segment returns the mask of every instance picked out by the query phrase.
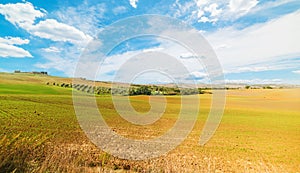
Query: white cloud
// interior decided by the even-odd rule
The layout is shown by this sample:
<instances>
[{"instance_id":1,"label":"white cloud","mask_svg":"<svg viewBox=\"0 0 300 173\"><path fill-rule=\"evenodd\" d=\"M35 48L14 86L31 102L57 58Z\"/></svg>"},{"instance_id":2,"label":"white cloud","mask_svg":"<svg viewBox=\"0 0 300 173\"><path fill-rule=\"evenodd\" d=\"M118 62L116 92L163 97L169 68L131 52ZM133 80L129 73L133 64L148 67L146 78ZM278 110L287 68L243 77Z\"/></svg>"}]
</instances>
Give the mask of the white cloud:
<instances>
[{"instance_id":1,"label":"white cloud","mask_svg":"<svg viewBox=\"0 0 300 173\"><path fill-rule=\"evenodd\" d=\"M34 65L35 67L47 70L48 69L54 69L63 72L67 75L69 76L73 76L76 65L76 61L70 59L64 58L58 56L54 56L50 57L50 56L46 58L50 61L46 63L38 63Z\"/></svg>"},{"instance_id":2,"label":"white cloud","mask_svg":"<svg viewBox=\"0 0 300 173\"><path fill-rule=\"evenodd\" d=\"M120 54L113 55L106 58L103 64L101 64L101 68L98 75L97 80L112 80L114 76L111 75L112 72L117 71L121 68L121 66L133 57L137 56L142 57L145 53L152 52L159 52L163 54L160 54L161 58L153 58L153 63L156 63L160 64L160 60L163 61L165 57L164 54L168 55L177 59L178 63L182 64L182 68L181 66L178 67L170 66L169 72L172 77L176 76L182 79L186 77L188 81L195 79L202 79L208 75L203 72L204 68L200 61L190 52L185 48L180 45L174 43L163 39L157 39L158 42L160 42L160 46L158 47L144 49L132 51L130 51ZM187 74L180 73L181 69L185 69L191 73ZM161 77L158 75L152 77L157 79L158 81ZM175 69L178 68L178 71ZM178 74L174 73L178 72ZM140 63L143 64L143 62Z\"/></svg>"},{"instance_id":3,"label":"white cloud","mask_svg":"<svg viewBox=\"0 0 300 173\"><path fill-rule=\"evenodd\" d=\"M53 46L50 47L42 49L44 52L49 52L47 53L51 52L55 52L56 53L61 52L61 49Z\"/></svg>"},{"instance_id":4,"label":"white cloud","mask_svg":"<svg viewBox=\"0 0 300 173\"><path fill-rule=\"evenodd\" d=\"M85 44L93 38L89 36L84 34L83 32L78 30L72 26L62 23L60 23L53 19L47 19L47 20L39 22L38 24L31 26L33 27L29 30L33 35L48 39L55 41L59 41L70 42L76 44L84 43Z\"/></svg>"},{"instance_id":5,"label":"white cloud","mask_svg":"<svg viewBox=\"0 0 300 173\"><path fill-rule=\"evenodd\" d=\"M295 70L297 71L293 71L293 73L300 74L300 70Z\"/></svg>"},{"instance_id":6,"label":"white cloud","mask_svg":"<svg viewBox=\"0 0 300 173\"><path fill-rule=\"evenodd\" d=\"M10 4L12 3L6 4L0 4L0 14L4 15L6 20L7 20L11 23L22 28L27 28L33 25L36 18L40 18L45 16L45 13L39 10L35 9L35 7L29 2L24 2L26 3L22 3Z\"/></svg>"},{"instance_id":7,"label":"white cloud","mask_svg":"<svg viewBox=\"0 0 300 173\"><path fill-rule=\"evenodd\" d=\"M202 10L198 10L197 14L197 18L201 18L206 16L204 16L202 16L206 13ZM206 18L207 18L208 17L206 17Z\"/></svg>"},{"instance_id":8,"label":"white cloud","mask_svg":"<svg viewBox=\"0 0 300 173\"><path fill-rule=\"evenodd\" d=\"M209 21L208 17L202 16L198 21L198 22L207 23L205 22L210 22L210 19Z\"/></svg>"},{"instance_id":9,"label":"white cloud","mask_svg":"<svg viewBox=\"0 0 300 173\"><path fill-rule=\"evenodd\" d=\"M198 79L199 78L203 78L208 77L208 74L203 72L197 71L193 71L195 72L191 72L190 75L192 77Z\"/></svg>"},{"instance_id":10,"label":"white cloud","mask_svg":"<svg viewBox=\"0 0 300 173\"><path fill-rule=\"evenodd\" d=\"M226 68L226 70L224 70L224 73L234 73L253 72L272 71L282 70L299 68L300 66L300 60L296 58L288 58L284 59L279 59L271 60L263 62L253 64L249 64L244 66L230 68Z\"/></svg>"},{"instance_id":11,"label":"white cloud","mask_svg":"<svg viewBox=\"0 0 300 173\"><path fill-rule=\"evenodd\" d=\"M209 22L214 23L218 21L218 19L216 18L209 19L208 17L203 16L197 21L200 22L204 23Z\"/></svg>"},{"instance_id":12,"label":"white cloud","mask_svg":"<svg viewBox=\"0 0 300 173\"><path fill-rule=\"evenodd\" d=\"M105 61L101 64L99 58L94 59L94 57L84 57L87 59L80 63L80 69L84 69L82 71L81 77L90 77L96 74L90 74L93 70L85 70L88 69L98 68L98 65L101 65L100 71L99 70L100 75L97 76L97 80L113 80L113 77L111 73L118 70L122 65L132 57L146 53L151 52L162 52L178 58L179 61L180 59L179 55L188 56L193 54L188 54L186 49L184 49L180 46L174 43L160 40L162 44L158 47L137 50L133 51L129 51L121 54L116 54L106 57ZM46 69L52 68L57 70L62 71L69 76L73 76L74 72L78 59L80 52L75 46L71 47L66 50L65 49L60 52L56 52L57 48L61 46L57 45L54 47L43 49L43 50L48 52L43 55L49 61L45 63L39 63L35 64L36 67ZM195 58L189 58L187 59L181 59L184 64L189 71L197 71L202 69L201 66L202 66ZM154 77L160 77L159 75Z\"/></svg>"},{"instance_id":13,"label":"white cloud","mask_svg":"<svg viewBox=\"0 0 300 173\"><path fill-rule=\"evenodd\" d=\"M150 48L141 50L141 52L145 53L146 52L150 52L161 51L165 50L161 47L153 47L155 48Z\"/></svg>"},{"instance_id":14,"label":"white cloud","mask_svg":"<svg viewBox=\"0 0 300 173\"><path fill-rule=\"evenodd\" d=\"M216 22L219 20L219 17L222 12L222 9L218 8L220 6L216 3L209 4L208 1L205 1L199 0L197 1L196 2L196 6L197 8L195 12L194 10L194 14L197 13L198 22L206 23L207 22L215 23Z\"/></svg>"},{"instance_id":15,"label":"white cloud","mask_svg":"<svg viewBox=\"0 0 300 173\"><path fill-rule=\"evenodd\" d=\"M33 66L43 69L47 70L48 69L54 69L62 72L68 76L73 76L77 61L81 51L80 51L76 45L75 45L68 47L64 46L62 43L58 43L54 46L52 46L48 48L42 49L45 53L43 53L43 57L48 61L44 63L37 63ZM64 47L64 49L60 49L59 47Z\"/></svg>"},{"instance_id":16,"label":"white cloud","mask_svg":"<svg viewBox=\"0 0 300 173\"><path fill-rule=\"evenodd\" d=\"M36 24L35 23L36 18L45 17L45 11L41 9L36 9L29 1L24 3L8 4L0 4L0 14L4 15L6 20L15 25L24 29L31 34L39 37L49 39L54 41L58 41L69 42L76 44L86 44L91 38L90 36L85 34L81 31L72 26L59 22L54 19L49 19L43 20Z\"/></svg>"},{"instance_id":17,"label":"white cloud","mask_svg":"<svg viewBox=\"0 0 300 173\"><path fill-rule=\"evenodd\" d=\"M271 1L265 2L262 4L257 5L248 12L254 14L256 13L259 13L265 10L271 9L277 7L278 7L282 5L290 3L296 2L299 0L282 0L278 1Z\"/></svg>"},{"instance_id":18,"label":"white cloud","mask_svg":"<svg viewBox=\"0 0 300 173\"><path fill-rule=\"evenodd\" d=\"M197 11L199 10L194 10L193 12L193 7L194 9L196 5L194 1L189 1L179 2L179 0L175 0L177 1L172 5L172 10L171 8L170 13L169 15L173 16L175 18L180 18L184 17L185 22L190 23L194 23L196 20L196 23L198 19L197 15L201 16L199 18L204 14L201 14L202 13ZM202 12L204 13L204 11ZM198 12L199 14L197 14Z\"/></svg>"},{"instance_id":19,"label":"white cloud","mask_svg":"<svg viewBox=\"0 0 300 173\"><path fill-rule=\"evenodd\" d=\"M184 18L184 20L191 24L198 22L202 22L204 23L209 22L214 24L219 21L230 21L235 20L253 11L257 6L259 0L219 0L213 1L203 0L181 1L177 0L173 5L175 7L172 15L175 17Z\"/></svg>"},{"instance_id":20,"label":"white cloud","mask_svg":"<svg viewBox=\"0 0 300 173\"><path fill-rule=\"evenodd\" d=\"M214 3L212 4L211 4L207 7L204 8L204 11L208 12L212 15L209 16L214 17L219 16L219 14L223 11L220 9L218 9L218 4Z\"/></svg>"},{"instance_id":21,"label":"white cloud","mask_svg":"<svg viewBox=\"0 0 300 173\"><path fill-rule=\"evenodd\" d=\"M212 46L214 47L219 59L225 68L231 68L239 66L245 66L249 64L264 62L277 59L284 59L290 56L300 55L300 46L299 42L300 36L300 25L298 25L300 22L300 11L297 11L266 23L260 24L256 24L250 27L246 28L242 30L238 30L231 27L222 29L214 33L205 33L206 37Z\"/></svg>"},{"instance_id":22,"label":"white cloud","mask_svg":"<svg viewBox=\"0 0 300 173\"><path fill-rule=\"evenodd\" d=\"M238 17L246 14L254 7L258 4L258 0L230 0L229 4L229 8L232 13L233 13Z\"/></svg>"},{"instance_id":23,"label":"white cloud","mask_svg":"<svg viewBox=\"0 0 300 173\"><path fill-rule=\"evenodd\" d=\"M197 0L195 1L198 7L208 4L208 1L206 0Z\"/></svg>"},{"instance_id":24,"label":"white cloud","mask_svg":"<svg viewBox=\"0 0 300 173\"><path fill-rule=\"evenodd\" d=\"M19 37L8 37L10 36L2 38L0 36L0 43L12 45L19 45L28 44L30 41L27 39L23 39Z\"/></svg>"},{"instance_id":25,"label":"white cloud","mask_svg":"<svg viewBox=\"0 0 300 173\"><path fill-rule=\"evenodd\" d=\"M275 70L279 70L280 68L273 67L267 66L250 66L245 67L240 67L229 70L224 71L224 73L236 73L251 72L259 72L266 71Z\"/></svg>"},{"instance_id":26,"label":"white cloud","mask_svg":"<svg viewBox=\"0 0 300 173\"><path fill-rule=\"evenodd\" d=\"M27 51L22 48L14 46L15 45L12 45L0 43L0 57L5 57L3 58L12 57L17 58L32 57L32 55Z\"/></svg>"},{"instance_id":27,"label":"white cloud","mask_svg":"<svg viewBox=\"0 0 300 173\"><path fill-rule=\"evenodd\" d=\"M127 11L126 7L123 6L119 6L113 9L113 13L116 15L124 13Z\"/></svg>"},{"instance_id":28,"label":"white cloud","mask_svg":"<svg viewBox=\"0 0 300 173\"><path fill-rule=\"evenodd\" d=\"M224 81L228 84L279 84L283 82L282 79L237 79L235 80L226 80Z\"/></svg>"},{"instance_id":29,"label":"white cloud","mask_svg":"<svg viewBox=\"0 0 300 173\"><path fill-rule=\"evenodd\" d=\"M96 35L101 27L102 20L104 16L107 11L107 6L103 3L90 5L86 0L82 3L75 7L70 7L59 9L54 13L57 17L59 21L69 25L75 27L86 34L91 36L93 37L97 37L97 35ZM121 13L122 11L122 5L121 7L114 9L112 10L117 13Z\"/></svg>"},{"instance_id":30,"label":"white cloud","mask_svg":"<svg viewBox=\"0 0 300 173\"><path fill-rule=\"evenodd\" d=\"M21 58L28 57L32 57L32 55L27 51L22 48L16 46L14 45L19 45L28 44L30 41L27 39L22 39L18 37L7 37L1 38L0 36L0 57L9 58L7 57Z\"/></svg>"},{"instance_id":31,"label":"white cloud","mask_svg":"<svg viewBox=\"0 0 300 173\"><path fill-rule=\"evenodd\" d=\"M134 8L138 8L137 7L138 0L129 0L130 5Z\"/></svg>"}]
</instances>

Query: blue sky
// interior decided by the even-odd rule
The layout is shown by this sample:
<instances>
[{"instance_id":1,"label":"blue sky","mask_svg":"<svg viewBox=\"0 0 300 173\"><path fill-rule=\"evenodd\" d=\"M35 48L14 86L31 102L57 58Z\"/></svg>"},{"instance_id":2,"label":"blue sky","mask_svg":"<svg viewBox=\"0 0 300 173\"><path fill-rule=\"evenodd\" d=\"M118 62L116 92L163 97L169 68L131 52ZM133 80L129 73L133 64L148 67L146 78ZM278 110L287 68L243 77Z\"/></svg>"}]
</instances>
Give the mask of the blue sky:
<instances>
[{"instance_id":1,"label":"blue sky","mask_svg":"<svg viewBox=\"0 0 300 173\"><path fill-rule=\"evenodd\" d=\"M0 5L0 72L11 72L15 70L28 71L48 71L51 75L72 77L79 57L90 40L97 37L97 33L107 26L121 19L132 16L146 14L156 14L169 16L183 21L197 29L208 41L215 51L224 71L226 82L231 83L279 83L300 84L300 0L280 0L276 1L264 0L218 0L214 1L200 0L168 0L160 1L138 0L45 0L31 0L27 1L21 0L1 0ZM165 40L150 38L139 38L119 44L112 52L102 75L98 75L98 80L112 80L113 76L120 65L129 56L136 55L147 50L162 50L175 56L182 57L187 55L184 51L179 51L177 46ZM200 83L208 80L203 68L193 67L193 62L187 62L191 67L191 76Z\"/></svg>"}]
</instances>

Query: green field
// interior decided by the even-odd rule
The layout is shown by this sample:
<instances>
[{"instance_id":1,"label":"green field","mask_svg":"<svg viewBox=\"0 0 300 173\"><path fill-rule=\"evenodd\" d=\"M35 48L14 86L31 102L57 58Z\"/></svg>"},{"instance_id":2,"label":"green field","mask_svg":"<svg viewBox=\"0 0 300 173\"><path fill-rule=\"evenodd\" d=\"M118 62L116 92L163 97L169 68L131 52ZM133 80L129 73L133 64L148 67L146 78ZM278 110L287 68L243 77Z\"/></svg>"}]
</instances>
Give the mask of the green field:
<instances>
[{"instance_id":1,"label":"green field","mask_svg":"<svg viewBox=\"0 0 300 173\"><path fill-rule=\"evenodd\" d=\"M121 172L125 171L136 172L300 172L300 89L276 89L264 90L260 89L242 90L228 90L225 111L221 124L212 139L204 146L198 145L200 134L210 109L211 95L207 94L200 95L200 111L197 122L187 139L179 146L167 154L158 158L142 161L133 161L118 159L102 151L92 144L79 127L73 107L72 94L72 89L46 85L46 82L71 82L70 79L42 76L38 75L10 74L0 73L0 172L109 172L113 170ZM148 139L161 135L174 125L180 108L180 96L167 96L168 105L165 113L160 120L150 125L144 126L133 125L119 117L114 108L110 95L96 97L99 108L109 126L123 136L136 139ZM148 101L150 96L131 96L131 103L138 112L146 112L150 109Z\"/></svg>"}]
</instances>

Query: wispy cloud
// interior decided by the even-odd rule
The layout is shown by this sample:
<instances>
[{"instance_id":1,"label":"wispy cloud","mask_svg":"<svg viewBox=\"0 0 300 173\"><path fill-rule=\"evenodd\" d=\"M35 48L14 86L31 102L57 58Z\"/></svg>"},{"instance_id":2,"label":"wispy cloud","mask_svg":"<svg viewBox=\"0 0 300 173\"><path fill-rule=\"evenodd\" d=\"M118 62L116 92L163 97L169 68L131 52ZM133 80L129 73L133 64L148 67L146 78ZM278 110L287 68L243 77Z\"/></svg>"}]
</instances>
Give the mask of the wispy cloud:
<instances>
[{"instance_id":1,"label":"wispy cloud","mask_svg":"<svg viewBox=\"0 0 300 173\"><path fill-rule=\"evenodd\" d=\"M255 66L251 67L241 67L230 70L226 70L223 72L228 73L237 73L252 72L260 72L265 71L276 70L278 69L266 66Z\"/></svg>"},{"instance_id":2,"label":"wispy cloud","mask_svg":"<svg viewBox=\"0 0 300 173\"><path fill-rule=\"evenodd\" d=\"M254 7L258 4L259 1L257 0L230 0L229 3L229 10L231 15L229 16L236 18L237 18L246 14Z\"/></svg>"},{"instance_id":3,"label":"wispy cloud","mask_svg":"<svg viewBox=\"0 0 300 173\"><path fill-rule=\"evenodd\" d=\"M300 23L300 11L295 12L262 24L256 24L250 27L240 30L230 27L221 29L213 33L206 33L204 34L208 40L214 48L221 62L225 68L230 68L240 66L244 66L255 63L264 62L277 59L277 60L284 59L290 56L300 56L300 48L298 43L300 36L300 29L298 23Z\"/></svg>"},{"instance_id":4,"label":"wispy cloud","mask_svg":"<svg viewBox=\"0 0 300 173\"><path fill-rule=\"evenodd\" d=\"M187 83L194 80L198 81L208 77L208 75L205 71L203 66L199 60L191 53L185 48L179 45L163 39L157 38L156 41L160 43L158 47L152 47L144 49L139 49L111 55L106 57L103 63L99 66L100 70L97 76L97 80L113 80L114 76L119 69L127 62L133 61L138 61L137 57L141 58L149 53L154 52L160 52L160 54L155 56L151 61L152 64L165 64L164 60L169 56L173 57L173 61L169 61L169 69L160 69L163 71L165 70L169 72L167 73L175 78L185 79ZM164 77L163 77L157 73L153 73L151 79L156 80L165 81ZM172 62L176 62L178 66L172 66L170 65ZM181 73L183 69L191 73ZM146 63L141 60L140 65L142 66ZM135 57L135 60L131 59ZM128 74L125 71L124 74ZM128 70L131 71L130 67ZM143 81L146 82L147 80Z\"/></svg>"},{"instance_id":5,"label":"wispy cloud","mask_svg":"<svg viewBox=\"0 0 300 173\"><path fill-rule=\"evenodd\" d=\"M231 0L223 1L219 0L215 1L200 0L186 1L182 1L176 0L173 6L176 6L175 10L173 14L174 17L185 18L190 23L207 23L205 22L215 23L219 21L230 21L235 20L245 15L255 8L258 3L258 0Z\"/></svg>"},{"instance_id":6,"label":"wispy cloud","mask_svg":"<svg viewBox=\"0 0 300 173\"><path fill-rule=\"evenodd\" d=\"M97 37L96 33L97 34L102 26L102 20L104 16L107 11L107 6L103 3L95 4L91 4L90 5L88 1L82 1L84 2L74 7L73 6L69 7L64 7L52 13L56 16L58 20L66 24L77 28L81 31L93 37ZM113 9L115 13L122 13L123 10L127 10L120 6Z\"/></svg>"},{"instance_id":7,"label":"wispy cloud","mask_svg":"<svg viewBox=\"0 0 300 173\"><path fill-rule=\"evenodd\" d=\"M47 61L45 62L38 62L34 64L35 67L47 70L49 69L53 69L62 72L66 75L69 76L73 76L76 65L77 62L81 52L76 46L68 46L68 47L61 43L54 46L50 46L52 47L42 49L43 53L43 58ZM59 47L64 47L64 49L59 49Z\"/></svg>"},{"instance_id":8,"label":"wispy cloud","mask_svg":"<svg viewBox=\"0 0 300 173\"><path fill-rule=\"evenodd\" d=\"M253 72L257 72L274 71L292 69L299 68L300 66L300 59L298 58L285 58L283 57L282 59L278 59L276 58L273 60L266 61L252 64L248 64L243 66L237 66L229 68L224 69L224 73L229 74Z\"/></svg>"},{"instance_id":9,"label":"wispy cloud","mask_svg":"<svg viewBox=\"0 0 300 173\"><path fill-rule=\"evenodd\" d=\"M259 13L270 9L277 8L284 5L289 4L300 2L297 0L282 0L280 1L268 1L263 4L258 5L253 8L252 9L249 13L254 14L259 14Z\"/></svg>"},{"instance_id":10,"label":"wispy cloud","mask_svg":"<svg viewBox=\"0 0 300 173\"><path fill-rule=\"evenodd\" d=\"M55 52L56 53L61 52L61 49L53 46L50 47L41 49L45 52L49 52L47 53L51 52Z\"/></svg>"},{"instance_id":11,"label":"wispy cloud","mask_svg":"<svg viewBox=\"0 0 300 173\"><path fill-rule=\"evenodd\" d=\"M126 7L122 6L117 6L119 7L115 7L113 10L113 13L116 15L122 14L126 12L127 11Z\"/></svg>"},{"instance_id":12,"label":"wispy cloud","mask_svg":"<svg viewBox=\"0 0 300 173\"><path fill-rule=\"evenodd\" d=\"M228 84L281 84L283 82L282 79L261 79L257 78L258 79L244 79L230 80L227 79L227 80L224 81Z\"/></svg>"},{"instance_id":13,"label":"wispy cloud","mask_svg":"<svg viewBox=\"0 0 300 173\"><path fill-rule=\"evenodd\" d=\"M192 80L198 80L203 79L209 76L207 75L209 74L199 71L193 71L195 72L191 72L189 76Z\"/></svg>"},{"instance_id":14,"label":"wispy cloud","mask_svg":"<svg viewBox=\"0 0 300 173\"><path fill-rule=\"evenodd\" d=\"M298 74L300 74L300 70L295 70L297 71L293 71L293 73Z\"/></svg>"}]
</instances>

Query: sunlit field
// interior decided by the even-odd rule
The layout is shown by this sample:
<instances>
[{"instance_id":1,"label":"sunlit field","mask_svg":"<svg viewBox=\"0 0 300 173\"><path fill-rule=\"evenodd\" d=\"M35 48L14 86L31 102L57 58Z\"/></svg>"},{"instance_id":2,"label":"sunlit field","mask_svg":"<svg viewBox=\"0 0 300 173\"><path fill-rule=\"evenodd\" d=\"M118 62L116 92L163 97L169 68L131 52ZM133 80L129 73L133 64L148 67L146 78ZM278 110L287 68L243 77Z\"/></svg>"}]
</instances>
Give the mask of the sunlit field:
<instances>
[{"instance_id":1,"label":"sunlit field","mask_svg":"<svg viewBox=\"0 0 300 173\"><path fill-rule=\"evenodd\" d=\"M199 146L199 138L210 108L212 94L200 94L200 110L197 121L191 133L183 143L167 154L157 158L141 161L131 161L116 158L106 153L90 142L81 129L77 121L73 106L72 95L72 89L54 85L47 85L46 82L71 82L71 79L66 79L46 76L23 74L9 74L1 73L0 81L0 172L108 172L112 171L149 172L300 172L300 89L255 89L227 90L225 111L220 126L210 141L203 146ZM180 96L166 96L167 102L167 108L162 118L150 125L142 126L134 125L121 118L116 112L110 95L97 95L96 98L99 109L107 123L115 132L128 138L137 139L149 139L157 137L163 134L173 126L177 119L180 108ZM139 112L146 112L150 109L149 96L138 95L140 96L130 96L132 106Z\"/></svg>"}]
</instances>

